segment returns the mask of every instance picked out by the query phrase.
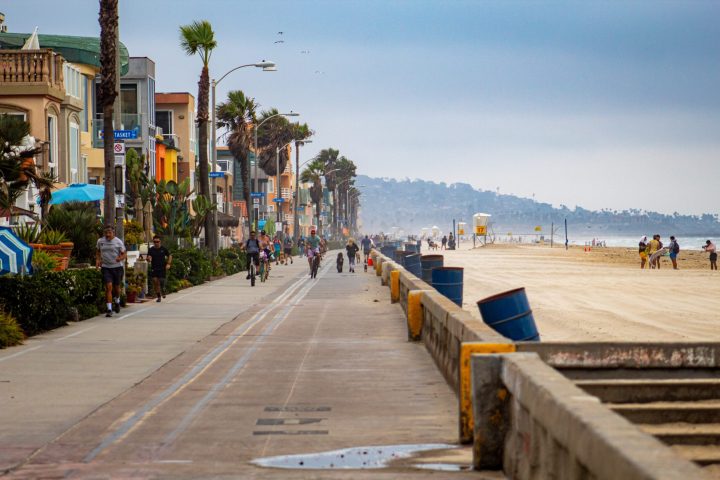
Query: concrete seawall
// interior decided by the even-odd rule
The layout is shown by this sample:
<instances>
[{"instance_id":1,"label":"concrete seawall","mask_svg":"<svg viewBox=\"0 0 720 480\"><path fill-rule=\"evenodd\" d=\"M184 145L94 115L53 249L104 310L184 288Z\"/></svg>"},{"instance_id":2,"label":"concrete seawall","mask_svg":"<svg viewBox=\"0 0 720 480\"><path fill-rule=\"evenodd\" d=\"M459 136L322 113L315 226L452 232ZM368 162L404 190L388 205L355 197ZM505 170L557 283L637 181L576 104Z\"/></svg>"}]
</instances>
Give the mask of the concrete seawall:
<instances>
[{"instance_id":1,"label":"concrete seawall","mask_svg":"<svg viewBox=\"0 0 720 480\"><path fill-rule=\"evenodd\" d=\"M668 384L625 387L617 382L597 384L597 378L632 378L642 371L653 377L710 377L719 382L720 347L712 344L680 345L659 344L569 343L514 342L500 335L449 300L426 283L377 251L372 252L376 273L390 290L391 301L399 303L407 318L409 340L423 342L448 383L458 395L459 442L473 444L475 467L479 469L502 469L509 478L528 479L540 478L599 479L676 479L680 480L709 478L706 471L686 459L694 460L701 465L710 464L715 457L704 451L706 463L669 448L669 437L653 436L632 423L633 415L641 419L655 418L638 408L610 408L602 401L635 399L629 392L639 392L648 401L660 398L674 388ZM685 392L705 393L700 397L720 400L720 385L704 383L695 386ZM676 412L678 419L716 419L714 411L689 417ZM712 441L720 445L720 436L704 435Z\"/></svg>"}]
</instances>

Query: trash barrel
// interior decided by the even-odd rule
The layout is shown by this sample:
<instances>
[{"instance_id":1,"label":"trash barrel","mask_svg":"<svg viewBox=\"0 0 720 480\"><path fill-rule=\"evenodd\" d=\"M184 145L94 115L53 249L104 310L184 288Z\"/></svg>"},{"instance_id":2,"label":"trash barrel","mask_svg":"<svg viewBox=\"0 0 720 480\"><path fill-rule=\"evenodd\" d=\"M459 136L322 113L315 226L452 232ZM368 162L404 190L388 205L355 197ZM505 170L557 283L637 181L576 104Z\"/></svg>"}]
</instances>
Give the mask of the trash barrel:
<instances>
[{"instance_id":1,"label":"trash barrel","mask_svg":"<svg viewBox=\"0 0 720 480\"><path fill-rule=\"evenodd\" d=\"M421 275L422 280L429 284L433 283L432 282L432 277L431 272L433 268L439 267L443 267L444 263L444 259L443 255L422 255L420 259L421 263Z\"/></svg>"},{"instance_id":2,"label":"trash barrel","mask_svg":"<svg viewBox=\"0 0 720 480\"><path fill-rule=\"evenodd\" d=\"M524 288L518 288L486 298L477 302L483 321L489 326L502 335L516 341L539 341L540 339Z\"/></svg>"},{"instance_id":3,"label":"trash barrel","mask_svg":"<svg viewBox=\"0 0 720 480\"><path fill-rule=\"evenodd\" d=\"M405 256L415 253L413 252L408 252L404 250L395 250L394 255L393 257L394 261L403 266L404 266L404 260Z\"/></svg>"},{"instance_id":4,"label":"trash barrel","mask_svg":"<svg viewBox=\"0 0 720 480\"><path fill-rule=\"evenodd\" d=\"M419 255L421 253L422 241L417 239L416 246L417 247L416 251Z\"/></svg>"},{"instance_id":5,"label":"trash barrel","mask_svg":"<svg viewBox=\"0 0 720 480\"><path fill-rule=\"evenodd\" d=\"M395 247L392 245L385 245L380 248L380 250L381 254L391 259L395 258L394 257Z\"/></svg>"},{"instance_id":6,"label":"trash barrel","mask_svg":"<svg viewBox=\"0 0 720 480\"><path fill-rule=\"evenodd\" d=\"M418 253L417 250L416 244L414 243L405 243L404 246L405 251L416 253Z\"/></svg>"},{"instance_id":7,"label":"trash barrel","mask_svg":"<svg viewBox=\"0 0 720 480\"><path fill-rule=\"evenodd\" d=\"M404 266L406 270L414 275L420 279L422 274L421 260L421 256L415 252L404 257Z\"/></svg>"},{"instance_id":8,"label":"trash barrel","mask_svg":"<svg viewBox=\"0 0 720 480\"><path fill-rule=\"evenodd\" d=\"M433 287L440 293L459 306L462 306L463 294L463 273L464 269L461 267L436 267L431 270L431 282Z\"/></svg>"}]
</instances>

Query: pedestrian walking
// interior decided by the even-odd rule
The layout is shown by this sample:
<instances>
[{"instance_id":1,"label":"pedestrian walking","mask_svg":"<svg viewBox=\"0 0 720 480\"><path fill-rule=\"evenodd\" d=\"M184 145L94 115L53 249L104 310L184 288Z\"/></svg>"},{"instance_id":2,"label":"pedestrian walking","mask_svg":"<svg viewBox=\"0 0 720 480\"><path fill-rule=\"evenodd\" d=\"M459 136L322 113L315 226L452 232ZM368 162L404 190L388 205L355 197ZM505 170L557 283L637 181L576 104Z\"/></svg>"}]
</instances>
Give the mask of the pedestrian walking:
<instances>
[{"instance_id":1,"label":"pedestrian walking","mask_svg":"<svg viewBox=\"0 0 720 480\"><path fill-rule=\"evenodd\" d=\"M644 268L648 260L648 245L647 236L642 236L638 244L640 260L641 260L641 269L645 269Z\"/></svg>"},{"instance_id":2,"label":"pedestrian walking","mask_svg":"<svg viewBox=\"0 0 720 480\"><path fill-rule=\"evenodd\" d=\"M120 304L121 282L123 281L124 273L123 263L127 255L126 249L122 240L116 237L114 227L106 224L103 231L104 236L99 238L96 244L96 266L101 269L103 281L105 287L107 312L105 317L112 317L114 311L119 313L120 309Z\"/></svg>"},{"instance_id":3,"label":"pedestrian walking","mask_svg":"<svg viewBox=\"0 0 720 480\"><path fill-rule=\"evenodd\" d=\"M447 241L448 241L447 236L444 235L441 240L441 250L445 250L446 249Z\"/></svg>"},{"instance_id":4,"label":"pedestrian walking","mask_svg":"<svg viewBox=\"0 0 720 480\"><path fill-rule=\"evenodd\" d=\"M147 257L151 259L151 276L153 284L153 288L156 295L156 302L161 302L161 298L165 298L166 294L165 290L166 286L166 272L171 267L172 261L172 256L168 249L161 244L161 239L157 234L153 238L153 245L148 250Z\"/></svg>"},{"instance_id":5,"label":"pedestrian walking","mask_svg":"<svg viewBox=\"0 0 720 480\"><path fill-rule=\"evenodd\" d=\"M346 246L346 250L349 262L349 273L355 273L356 256L359 250L359 248L355 243L353 239L349 239Z\"/></svg>"},{"instance_id":6,"label":"pedestrian walking","mask_svg":"<svg viewBox=\"0 0 720 480\"><path fill-rule=\"evenodd\" d=\"M673 269L678 270L677 261L677 257L680 251L680 247L679 244L674 236L670 236L670 243L668 247L669 251L669 256L673 265Z\"/></svg>"},{"instance_id":7,"label":"pedestrian walking","mask_svg":"<svg viewBox=\"0 0 720 480\"><path fill-rule=\"evenodd\" d=\"M288 259L292 265L293 261L292 254L293 241L292 236L286 231L283 241L284 259L284 264L287 265Z\"/></svg>"},{"instance_id":8,"label":"pedestrian walking","mask_svg":"<svg viewBox=\"0 0 720 480\"><path fill-rule=\"evenodd\" d=\"M710 269L718 271L717 262L717 258L718 256L716 250L716 245L712 241L708 239L705 246L703 247L704 251L709 252Z\"/></svg>"}]
</instances>

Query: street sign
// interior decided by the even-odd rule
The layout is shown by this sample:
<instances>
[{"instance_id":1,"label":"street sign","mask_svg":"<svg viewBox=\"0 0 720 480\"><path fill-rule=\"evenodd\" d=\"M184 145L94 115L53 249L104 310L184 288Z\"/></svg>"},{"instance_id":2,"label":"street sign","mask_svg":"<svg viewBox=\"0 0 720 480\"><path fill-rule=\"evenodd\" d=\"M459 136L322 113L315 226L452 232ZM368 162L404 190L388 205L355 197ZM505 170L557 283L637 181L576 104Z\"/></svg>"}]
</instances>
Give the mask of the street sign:
<instances>
[{"instance_id":1,"label":"street sign","mask_svg":"<svg viewBox=\"0 0 720 480\"><path fill-rule=\"evenodd\" d=\"M253 198L253 204L255 205L259 205L260 201L260 199L258 198Z\"/></svg>"},{"instance_id":2,"label":"street sign","mask_svg":"<svg viewBox=\"0 0 720 480\"><path fill-rule=\"evenodd\" d=\"M117 166L124 166L125 164L125 155L114 155L114 165Z\"/></svg>"},{"instance_id":3,"label":"street sign","mask_svg":"<svg viewBox=\"0 0 720 480\"><path fill-rule=\"evenodd\" d=\"M115 142L114 145L114 153L117 155L126 153L125 148L125 144L123 143Z\"/></svg>"},{"instance_id":4,"label":"street sign","mask_svg":"<svg viewBox=\"0 0 720 480\"><path fill-rule=\"evenodd\" d=\"M250 194L251 198L262 198L263 194L262 192L251 192Z\"/></svg>"},{"instance_id":5,"label":"street sign","mask_svg":"<svg viewBox=\"0 0 720 480\"><path fill-rule=\"evenodd\" d=\"M220 178L225 177L225 172L221 172L209 172L209 177L212 178Z\"/></svg>"},{"instance_id":6,"label":"street sign","mask_svg":"<svg viewBox=\"0 0 720 480\"><path fill-rule=\"evenodd\" d=\"M285 201L285 199L281 198L275 198L274 197L273 202L277 203L281 203Z\"/></svg>"},{"instance_id":7,"label":"street sign","mask_svg":"<svg viewBox=\"0 0 720 480\"><path fill-rule=\"evenodd\" d=\"M115 140L137 139L138 135L137 130L114 130L113 135ZM101 130L98 132L99 138L104 138L104 131Z\"/></svg>"}]
</instances>

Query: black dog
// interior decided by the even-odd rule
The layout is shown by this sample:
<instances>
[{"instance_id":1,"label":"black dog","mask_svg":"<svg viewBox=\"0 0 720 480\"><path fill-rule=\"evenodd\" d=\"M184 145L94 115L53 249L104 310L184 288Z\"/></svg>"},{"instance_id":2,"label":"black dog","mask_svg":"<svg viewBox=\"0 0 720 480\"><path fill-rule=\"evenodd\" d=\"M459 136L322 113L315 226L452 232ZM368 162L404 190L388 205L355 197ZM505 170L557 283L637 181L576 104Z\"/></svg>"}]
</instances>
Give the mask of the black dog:
<instances>
[{"instance_id":1,"label":"black dog","mask_svg":"<svg viewBox=\"0 0 720 480\"><path fill-rule=\"evenodd\" d=\"M338 273L342 273L343 269L344 258L342 253L338 253L337 260L337 269Z\"/></svg>"}]
</instances>

